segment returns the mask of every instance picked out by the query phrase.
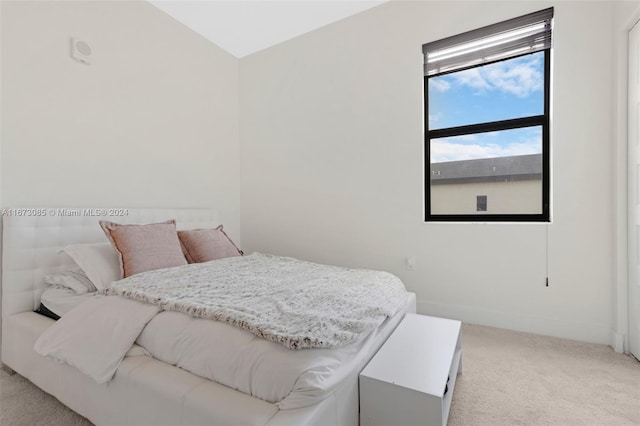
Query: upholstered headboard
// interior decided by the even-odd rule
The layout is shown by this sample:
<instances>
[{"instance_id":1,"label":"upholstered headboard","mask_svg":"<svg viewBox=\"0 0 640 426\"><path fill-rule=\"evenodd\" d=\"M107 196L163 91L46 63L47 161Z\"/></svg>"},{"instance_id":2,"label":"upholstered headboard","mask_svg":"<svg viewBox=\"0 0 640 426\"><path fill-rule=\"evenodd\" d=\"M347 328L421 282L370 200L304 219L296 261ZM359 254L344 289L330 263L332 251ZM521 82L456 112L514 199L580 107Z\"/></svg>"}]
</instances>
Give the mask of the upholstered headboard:
<instances>
[{"instance_id":1,"label":"upholstered headboard","mask_svg":"<svg viewBox=\"0 0 640 426\"><path fill-rule=\"evenodd\" d=\"M211 209L145 209L49 208L37 209L3 209L2 258L2 317L16 313L34 310L38 306L44 285L43 280L44 275L58 270L64 265L72 262L70 258L58 254L65 245L78 243L108 242L98 223L104 219L119 223L153 223L176 218L178 229L190 229L215 227L220 223L218 213Z\"/></svg>"}]
</instances>

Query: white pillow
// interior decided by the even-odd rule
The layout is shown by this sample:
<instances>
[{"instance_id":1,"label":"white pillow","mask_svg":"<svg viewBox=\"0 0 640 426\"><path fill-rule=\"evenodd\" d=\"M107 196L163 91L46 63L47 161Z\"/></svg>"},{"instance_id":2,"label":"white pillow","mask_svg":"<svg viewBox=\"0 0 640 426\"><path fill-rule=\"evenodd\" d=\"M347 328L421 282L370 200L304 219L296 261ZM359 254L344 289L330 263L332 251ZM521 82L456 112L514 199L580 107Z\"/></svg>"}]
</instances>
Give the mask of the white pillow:
<instances>
[{"instance_id":1,"label":"white pillow","mask_svg":"<svg viewBox=\"0 0 640 426\"><path fill-rule=\"evenodd\" d=\"M93 244L76 244L65 247L62 251L69 255L83 271L98 291L108 288L112 282L121 279L120 265L118 255L109 243L97 243Z\"/></svg>"},{"instance_id":2,"label":"white pillow","mask_svg":"<svg viewBox=\"0 0 640 426\"><path fill-rule=\"evenodd\" d=\"M85 294L89 292L95 292L96 288L80 267L76 266L69 269L57 273L49 274L44 277L44 283L51 285L60 286L71 290L76 294Z\"/></svg>"}]
</instances>

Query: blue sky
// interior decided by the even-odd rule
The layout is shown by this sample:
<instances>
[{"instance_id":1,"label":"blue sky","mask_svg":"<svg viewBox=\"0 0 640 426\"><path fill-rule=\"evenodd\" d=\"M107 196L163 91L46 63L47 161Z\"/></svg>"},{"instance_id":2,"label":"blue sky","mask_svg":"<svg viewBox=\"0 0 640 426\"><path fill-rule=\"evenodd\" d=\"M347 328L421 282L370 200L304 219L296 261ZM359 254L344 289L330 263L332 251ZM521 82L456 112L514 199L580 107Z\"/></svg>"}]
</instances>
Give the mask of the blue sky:
<instances>
[{"instance_id":1,"label":"blue sky","mask_svg":"<svg viewBox=\"0 0 640 426\"><path fill-rule=\"evenodd\" d=\"M513 59L429 79L429 128L435 129L543 114L544 96L544 53L540 52ZM542 137L540 126L529 128L437 139L431 141L431 162L438 162L542 153Z\"/></svg>"}]
</instances>

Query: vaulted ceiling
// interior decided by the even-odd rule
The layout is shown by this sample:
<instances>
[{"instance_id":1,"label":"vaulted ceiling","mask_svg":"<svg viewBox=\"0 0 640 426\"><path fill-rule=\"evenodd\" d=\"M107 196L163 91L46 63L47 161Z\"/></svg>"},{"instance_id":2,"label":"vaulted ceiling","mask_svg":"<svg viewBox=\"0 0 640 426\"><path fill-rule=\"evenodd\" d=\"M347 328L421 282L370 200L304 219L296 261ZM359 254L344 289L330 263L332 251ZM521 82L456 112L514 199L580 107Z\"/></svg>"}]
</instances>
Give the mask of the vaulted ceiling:
<instances>
[{"instance_id":1,"label":"vaulted ceiling","mask_svg":"<svg viewBox=\"0 0 640 426\"><path fill-rule=\"evenodd\" d=\"M154 5L180 22L227 51L236 57L240 58L355 14L383 3L388 0L258 0L251 1L241 0L228 0L224 1L214 0L148 0Z\"/></svg>"}]
</instances>

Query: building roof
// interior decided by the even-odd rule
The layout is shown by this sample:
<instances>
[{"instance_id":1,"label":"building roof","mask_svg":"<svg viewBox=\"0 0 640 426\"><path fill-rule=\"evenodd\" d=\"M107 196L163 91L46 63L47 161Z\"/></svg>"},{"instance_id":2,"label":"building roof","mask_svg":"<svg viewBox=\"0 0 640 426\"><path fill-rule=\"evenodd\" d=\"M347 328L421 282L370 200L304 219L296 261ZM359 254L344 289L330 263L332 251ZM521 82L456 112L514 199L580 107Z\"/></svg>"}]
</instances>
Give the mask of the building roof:
<instances>
[{"instance_id":1,"label":"building roof","mask_svg":"<svg viewBox=\"0 0 640 426\"><path fill-rule=\"evenodd\" d=\"M542 179L542 154L533 154L516 156L480 159L435 163L431 163L431 184L465 183L486 182L496 182L526 180L538 180Z\"/></svg>"}]
</instances>

